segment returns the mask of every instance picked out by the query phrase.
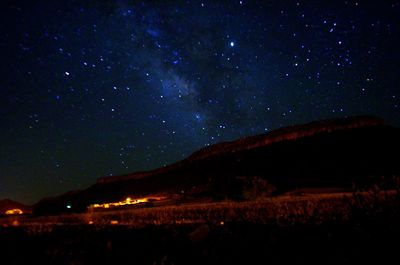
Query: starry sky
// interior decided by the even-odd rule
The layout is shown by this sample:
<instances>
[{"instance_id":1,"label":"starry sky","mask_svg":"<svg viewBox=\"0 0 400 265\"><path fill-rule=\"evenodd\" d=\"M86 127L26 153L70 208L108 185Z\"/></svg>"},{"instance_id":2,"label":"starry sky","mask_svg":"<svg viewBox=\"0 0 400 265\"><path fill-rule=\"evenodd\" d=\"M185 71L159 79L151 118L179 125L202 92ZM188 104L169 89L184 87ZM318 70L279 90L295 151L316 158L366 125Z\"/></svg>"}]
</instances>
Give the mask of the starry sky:
<instances>
[{"instance_id":1,"label":"starry sky","mask_svg":"<svg viewBox=\"0 0 400 265\"><path fill-rule=\"evenodd\" d=\"M400 126L400 73L399 32L400 3L396 1L148 1L39 1L1 1L0 10L0 198L11 198L27 203L33 203L44 197L84 188L92 184L101 176L124 174L161 167L184 158L200 148L214 143L267 132L280 127L321 119L366 114L382 117L390 124Z\"/></svg>"}]
</instances>

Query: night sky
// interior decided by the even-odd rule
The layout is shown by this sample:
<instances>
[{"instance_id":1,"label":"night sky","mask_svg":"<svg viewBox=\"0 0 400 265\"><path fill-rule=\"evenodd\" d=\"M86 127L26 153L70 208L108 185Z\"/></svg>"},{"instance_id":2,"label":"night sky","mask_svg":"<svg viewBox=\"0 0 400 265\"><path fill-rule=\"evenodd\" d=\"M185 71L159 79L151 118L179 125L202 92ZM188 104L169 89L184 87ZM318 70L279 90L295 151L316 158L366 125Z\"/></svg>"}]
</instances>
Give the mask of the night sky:
<instances>
[{"instance_id":1,"label":"night sky","mask_svg":"<svg viewBox=\"0 0 400 265\"><path fill-rule=\"evenodd\" d=\"M42 1L9 1L0 5L0 198L10 198L31 204L43 197L83 188L92 184L101 176L125 174L160 167L182 159L203 146L219 142L262 133L281 127L321 119L366 114L382 117L390 124L400 126L400 40L400 4L395 1L299 1Z\"/></svg>"}]
</instances>

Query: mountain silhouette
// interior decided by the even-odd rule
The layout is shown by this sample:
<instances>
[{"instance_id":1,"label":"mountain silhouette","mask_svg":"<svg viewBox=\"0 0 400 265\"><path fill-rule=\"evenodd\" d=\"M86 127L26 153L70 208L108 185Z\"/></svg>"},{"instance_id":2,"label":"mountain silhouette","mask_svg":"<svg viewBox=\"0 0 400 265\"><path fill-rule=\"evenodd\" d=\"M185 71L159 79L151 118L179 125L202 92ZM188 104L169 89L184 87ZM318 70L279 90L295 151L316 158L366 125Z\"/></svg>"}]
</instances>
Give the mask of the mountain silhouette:
<instances>
[{"instance_id":1,"label":"mountain silhouette","mask_svg":"<svg viewBox=\"0 0 400 265\"><path fill-rule=\"evenodd\" d=\"M380 119L367 116L346 118L318 121L303 125L298 125L280 129L264 134L242 138L235 141L219 143L199 150L183 160L165 167L150 171L133 173L128 175L99 178L95 184L84 190L66 194L56 197L43 200L35 205L35 213L55 213L65 211L66 205L72 205L75 211L84 211L89 204L122 200L127 197L139 197L151 194L160 194L182 198L211 198L215 200L226 198L244 200L244 190L251 185L263 185L271 188L271 194L278 194L296 189L325 187L342 188L362 187L384 178L389 186L391 176L398 176L400 172L400 164L394 154L400 149L400 129L386 124Z\"/></svg>"}]
</instances>

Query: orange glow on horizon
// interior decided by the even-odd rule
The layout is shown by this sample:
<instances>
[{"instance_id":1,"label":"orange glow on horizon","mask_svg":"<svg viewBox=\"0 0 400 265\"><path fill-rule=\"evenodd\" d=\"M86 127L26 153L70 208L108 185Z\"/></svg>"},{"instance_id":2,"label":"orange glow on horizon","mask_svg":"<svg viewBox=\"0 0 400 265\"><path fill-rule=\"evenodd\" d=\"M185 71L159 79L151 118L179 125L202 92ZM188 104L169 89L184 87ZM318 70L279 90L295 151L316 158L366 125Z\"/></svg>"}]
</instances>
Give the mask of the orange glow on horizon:
<instances>
[{"instance_id":1,"label":"orange glow on horizon","mask_svg":"<svg viewBox=\"0 0 400 265\"><path fill-rule=\"evenodd\" d=\"M18 208L14 209L11 209L6 211L5 214L8 215L19 215L23 214L23 211L21 209L17 209Z\"/></svg>"},{"instance_id":2,"label":"orange glow on horizon","mask_svg":"<svg viewBox=\"0 0 400 265\"><path fill-rule=\"evenodd\" d=\"M128 205L133 205L150 202L153 201L158 201L168 198L166 197L148 197L133 199L129 197L128 196L125 200L117 202L111 202L99 204L93 204L88 207L89 208L101 208L106 209Z\"/></svg>"}]
</instances>

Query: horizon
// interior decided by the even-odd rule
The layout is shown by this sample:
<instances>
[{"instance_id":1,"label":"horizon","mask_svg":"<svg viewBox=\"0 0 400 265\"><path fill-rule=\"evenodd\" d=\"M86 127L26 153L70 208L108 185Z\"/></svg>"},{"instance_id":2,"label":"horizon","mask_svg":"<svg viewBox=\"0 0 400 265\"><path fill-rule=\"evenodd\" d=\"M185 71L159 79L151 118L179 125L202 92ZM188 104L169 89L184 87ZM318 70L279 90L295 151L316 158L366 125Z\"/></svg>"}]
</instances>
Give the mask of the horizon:
<instances>
[{"instance_id":1,"label":"horizon","mask_svg":"<svg viewBox=\"0 0 400 265\"><path fill-rule=\"evenodd\" d=\"M38 200L32 203L27 203L15 200L12 198L0 198L0 201L5 201L9 200L13 202L23 203L26 206L32 206L37 203L44 199L48 199L75 192L78 192L90 187L91 186L99 183L99 180L103 179L107 180L109 178L117 180L122 177L145 173L151 173L160 169L171 166L182 161L186 160L198 152L209 147L216 146L220 144L227 143L233 143L245 139L261 136L269 137L272 133L276 132L280 132L284 134L288 133L287 129L300 128L304 129L305 128L309 129L309 125L318 125L322 123L325 125L332 123L335 127L335 122L342 121L346 120L351 123L363 121L368 123L366 125L365 123L350 128L357 128L369 126L376 126L381 124L387 126L398 128L398 127L388 124L383 120L377 117L367 116L353 116L351 117L346 117L313 121L309 123L303 124L297 124L289 126L278 128L262 134L256 135L247 136L229 141L216 143L206 147L201 148L195 151L184 158L162 167L155 168L143 171L137 171L122 175L106 176L97 178L95 182L90 184L82 189L78 190L72 190L66 191L60 194L56 194L53 196L47 196L39 198ZM307 133L306 135L299 136L299 138L310 137ZM291 141L295 139L290 138ZM286 130L283 132L280 130ZM108 184L108 181L104 182ZM315 135L313 133L310 135ZM279 142L283 140L278 140ZM338 129L342 130L343 128ZM269 143L270 144L274 142Z\"/></svg>"},{"instance_id":2,"label":"horizon","mask_svg":"<svg viewBox=\"0 0 400 265\"><path fill-rule=\"evenodd\" d=\"M394 3L344 1L340 3L316 3L283 1L261 2L253 1L189 2L185 1L157 2L126 1L86 2L56 2L47 0L39 2L0 3L0 43L3 56L0 69L1 82L0 175L0 199L10 199L31 205L41 199L88 187L100 177L122 175L155 169L180 161L201 148L218 143L265 133L280 128L327 119L365 115L375 116L396 127L400 127L399 98L400 26L397 22L400 4Z\"/></svg>"}]
</instances>

